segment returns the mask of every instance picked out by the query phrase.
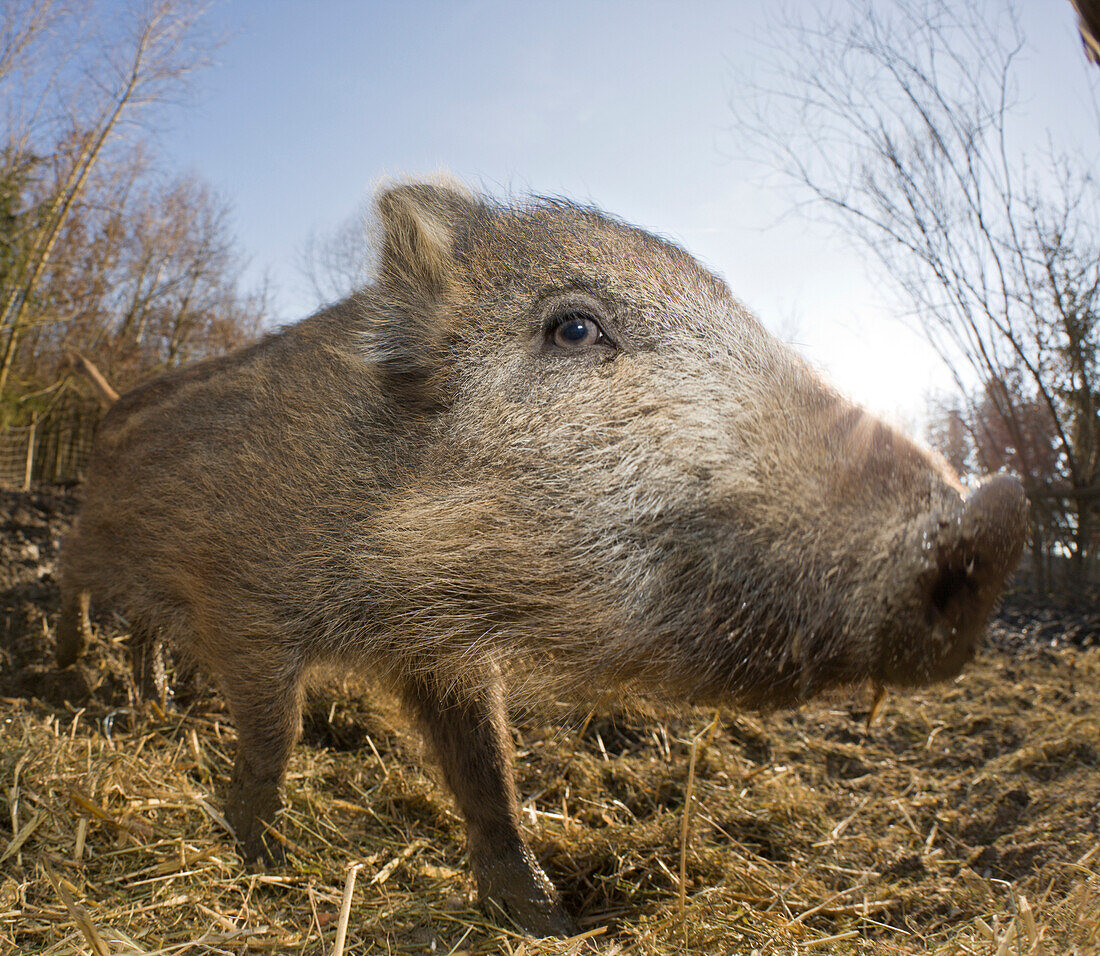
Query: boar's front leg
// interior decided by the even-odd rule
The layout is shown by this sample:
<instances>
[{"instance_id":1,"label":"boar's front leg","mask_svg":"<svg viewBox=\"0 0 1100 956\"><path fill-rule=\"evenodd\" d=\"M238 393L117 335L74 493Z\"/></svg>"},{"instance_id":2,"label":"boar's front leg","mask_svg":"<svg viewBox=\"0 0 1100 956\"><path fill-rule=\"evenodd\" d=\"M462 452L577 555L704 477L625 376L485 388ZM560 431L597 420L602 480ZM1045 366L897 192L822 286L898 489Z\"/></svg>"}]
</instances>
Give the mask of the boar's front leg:
<instances>
[{"instance_id":1,"label":"boar's front leg","mask_svg":"<svg viewBox=\"0 0 1100 956\"><path fill-rule=\"evenodd\" d=\"M499 687L464 688L453 683L428 677L409 682L404 691L405 700L419 720L467 825L468 843L472 866L482 903L498 906L527 931L538 936L570 936L576 930L560 905L558 894L521 836L512 765L513 751Z\"/></svg>"},{"instance_id":2,"label":"boar's front leg","mask_svg":"<svg viewBox=\"0 0 1100 956\"><path fill-rule=\"evenodd\" d=\"M285 855L274 834L275 819L282 806L282 789L290 753L300 733L301 707L299 673L295 670L281 674L279 668L270 664L265 668L238 661L235 667L224 659L215 677L224 694L238 731L238 749L226 802L226 818L236 836L246 862L258 859L279 863Z\"/></svg>"}]
</instances>

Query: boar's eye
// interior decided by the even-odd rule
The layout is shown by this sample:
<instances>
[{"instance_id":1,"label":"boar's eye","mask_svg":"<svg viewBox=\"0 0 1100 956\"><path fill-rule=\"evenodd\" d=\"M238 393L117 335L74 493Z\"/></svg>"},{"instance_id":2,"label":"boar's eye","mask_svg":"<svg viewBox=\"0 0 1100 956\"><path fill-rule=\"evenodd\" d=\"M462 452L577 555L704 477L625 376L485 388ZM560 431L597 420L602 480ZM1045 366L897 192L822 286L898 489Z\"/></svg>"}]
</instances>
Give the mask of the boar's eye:
<instances>
[{"instance_id":1,"label":"boar's eye","mask_svg":"<svg viewBox=\"0 0 1100 956\"><path fill-rule=\"evenodd\" d=\"M597 320L587 312L579 310L569 310L556 315L547 330L553 344L558 348L574 350L580 348L586 348L605 341L606 337Z\"/></svg>"}]
</instances>

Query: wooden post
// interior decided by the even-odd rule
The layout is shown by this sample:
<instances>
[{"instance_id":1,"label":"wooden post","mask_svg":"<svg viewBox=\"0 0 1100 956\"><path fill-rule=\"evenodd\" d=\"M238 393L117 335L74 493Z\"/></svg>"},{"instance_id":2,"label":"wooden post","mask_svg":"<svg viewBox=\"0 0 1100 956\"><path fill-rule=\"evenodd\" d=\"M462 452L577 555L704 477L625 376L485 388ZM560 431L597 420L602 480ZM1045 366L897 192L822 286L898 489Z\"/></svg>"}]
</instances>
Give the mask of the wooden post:
<instances>
[{"instance_id":1,"label":"wooden post","mask_svg":"<svg viewBox=\"0 0 1100 956\"><path fill-rule=\"evenodd\" d=\"M60 422L55 418L53 425L53 456L52 483L56 484L60 483L60 470L62 446L62 434Z\"/></svg>"},{"instance_id":2,"label":"wooden post","mask_svg":"<svg viewBox=\"0 0 1100 956\"><path fill-rule=\"evenodd\" d=\"M26 457L23 486L24 491L30 491L33 472L37 420L32 420L28 433Z\"/></svg>"}]
</instances>

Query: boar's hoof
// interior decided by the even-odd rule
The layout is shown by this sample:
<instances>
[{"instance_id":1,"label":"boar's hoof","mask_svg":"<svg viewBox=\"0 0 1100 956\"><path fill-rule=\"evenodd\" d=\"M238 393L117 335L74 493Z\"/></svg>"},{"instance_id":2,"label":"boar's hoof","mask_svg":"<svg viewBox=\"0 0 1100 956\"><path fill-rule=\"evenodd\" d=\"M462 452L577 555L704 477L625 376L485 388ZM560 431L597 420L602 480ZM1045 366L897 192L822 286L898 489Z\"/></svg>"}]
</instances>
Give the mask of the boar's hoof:
<instances>
[{"instance_id":1,"label":"boar's hoof","mask_svg":"<svg viewBox=\"0 0 1100 956\"><path fill-rule=\"evenodd\" d=\"M556 889L539 865L529 849L523 844L492 856L475 854L472 860L481 901L491 912L498 909L533 937L570 937L578 932L574 923L561 906Z\"/></svg>"},{"instance_id":2,"label":"boar's hoof","mask_svg":"<svg viewBox=\"0 0 1100 956\"><path fill-rule=\"evenodd\" d=\"M239 845L240 851L246 863L257 862L274 865L284 863L285 851L274 834L275 819L282 806L281 790L278 781L257 779L238 765L234 770L226 803L226 818Z\"/></svg>"}]
</instances>

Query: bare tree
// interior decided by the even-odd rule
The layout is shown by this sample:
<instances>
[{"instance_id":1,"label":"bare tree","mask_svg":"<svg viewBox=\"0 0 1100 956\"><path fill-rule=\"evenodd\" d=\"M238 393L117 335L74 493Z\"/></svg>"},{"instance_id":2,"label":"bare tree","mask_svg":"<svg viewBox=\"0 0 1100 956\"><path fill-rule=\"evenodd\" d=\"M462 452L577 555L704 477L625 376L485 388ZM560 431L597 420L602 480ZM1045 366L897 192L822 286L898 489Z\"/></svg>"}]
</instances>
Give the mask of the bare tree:
<instances>
[{"instance_id":1,"label":"bare tree","mask_svg":"<svg viewBox=\"0 0 1100 956\"><path fill-rule=\"evenodd\" d=\"M202 6L187 0L157 0L121 15L103 8L75 12L75 7L62 10L48 0L39 0L17 7L26 16L14 17L10 43L12 60L31 60L26 82L13 93L16 98L36 98L49 106L9 127L0 180L33 175L37 193L7 266L0 298L0 399L4 392L26 329L43 317L34 315L35 296L67 222L87 186L92 173L123 130L147 108L170 98L194 69L206 60L208 48L197 27ZM53 16L54 30L32 29L23 24L37 24ZM16 114L9 99L8 118Z\"/></svg>"},{"instance_id":2,"label":"bare tree","mask_svg":"<svg viewBox=\"0 0 1100 956\"><path fill-rule=\"evenodd\" d=\"M369 210L363 205L329 232L312 232L302 247L299 257L299 267L319 305L338 301L363 287L370 273L371 249L369 229Z\"/></svg>"},{"instance_id":3,"label":"bare tree","mask_svg":"<svg viewBox=\"0 0 1100 956\"><path fill-rule=\"evenodd\" d=\"M156 147L156 120L179 99L193 70L204 63L211 45L200 29L201 6L191 0L136 0L125 5L89 0L0 0L0 111L8 120L0 135L0 381L0 428L32 422L53 440L33 445L36 473L44 477L76 476L101 410L64 358L69 350L91 356L113 384L124 390L168 367L233 348L257 334L268 309L264 288L249 291L244 280L245 265L233 240L227 202L195 179L172 177Z\"/></svg>"},{"instance_id":4,"label":"bare tree","mask_svg":"<svg viewBox=\"0 0 1100 956\"><path fill-rule=\"evenodd\" d=\"M55 0L5 0L0 6L0 83L25 65L27 51L34 48L47 31L71 12L71 5Z\"/></svg>"},{"instance_id":5,"label":"bare tree","mask_svg":"<svg viewBox=\"0 0 1100 956\"><path fill-rule=\"evenodd\" d=\"M1100 469L1097 462L1100 310L1100 191L1087 165L1068 156L1025 152L1014 135L1015 76L1024 37L1010 7L971 0L952 4L899 0L889 8L852 1L846 19L785 24L773 79L749 101L735 105L740 129L770 164L875 257L917 323L952 371L972 429L988 429L995 418L1033 499L1063 500L1070 548L1083 568L1092 547L1093 504L1100 496ZM1039 454L1033 429L1037 407L1049 426L1050 454Z\"/></svg>"},{"instance_id":6,"label":"bare tree","mask_svg":"<svg viewBox=\"0 0 1100 956\"><path fill-rule=\"evenodd\" d=\"M929 400L928 417L926 427L928 443L942 454L955 473L961 475L974 473L976 469L973 461L976 443L973 439L970 421L957 396L934 396Z\"/></svg>"},{"instance_id":7,"label":"bare tree","mask_svg":"<svg viewBox=\"0 0 1100 956\"><path fill-rule=\"evenodd\" d=\"M246 292L243 278L244 262L235 247L227 203L191 176L167 180L151 174L139 153L126 164L117 161L98 170L83 199L68 218L40 286L35 311L47 318L26 327L16 368L21 382L44 388L69 350L91 354L113 383L126 388L160 370L232 348L257 334L268 308L264 288Z\"/></svg>"}]
</instances>

